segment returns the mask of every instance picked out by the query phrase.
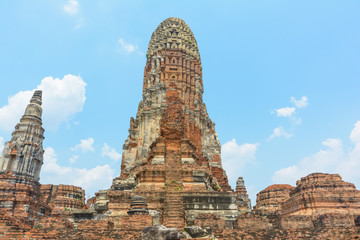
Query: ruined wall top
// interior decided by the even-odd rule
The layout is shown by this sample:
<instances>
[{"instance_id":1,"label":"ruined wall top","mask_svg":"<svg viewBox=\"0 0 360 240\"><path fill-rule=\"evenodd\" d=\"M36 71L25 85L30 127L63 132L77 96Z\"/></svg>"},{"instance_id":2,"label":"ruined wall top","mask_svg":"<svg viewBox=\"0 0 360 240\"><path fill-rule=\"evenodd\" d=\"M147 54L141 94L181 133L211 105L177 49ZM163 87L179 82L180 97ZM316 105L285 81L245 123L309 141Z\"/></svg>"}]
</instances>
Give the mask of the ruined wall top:
<instances>
[{"instance_id":1,"label":"ruined wall top","mask_svg":"<svg viewBox=\"0 0 360 240\"><path fill-rule=\"evenodd\" d=\"M149 43L148 50L146 55L149 57L155 53L163 49L180 49L184 50L186 54L189 59L196 59L200 61L200 56L196 40L191 30L184 20L178 18L172 17L168 18L161 23L153 33Z\"/></svg>"}]
</instances>

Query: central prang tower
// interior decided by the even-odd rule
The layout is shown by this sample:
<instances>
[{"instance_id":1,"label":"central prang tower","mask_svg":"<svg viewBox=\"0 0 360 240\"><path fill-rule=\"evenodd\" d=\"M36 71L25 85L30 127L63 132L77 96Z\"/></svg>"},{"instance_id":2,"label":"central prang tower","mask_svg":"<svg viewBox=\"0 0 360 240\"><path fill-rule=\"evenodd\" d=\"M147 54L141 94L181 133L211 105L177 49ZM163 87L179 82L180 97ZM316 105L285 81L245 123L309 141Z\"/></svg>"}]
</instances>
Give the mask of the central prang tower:
<instances>
[{"instance_id":1,"label":"central prang tower","mask_svg":"<svg viewBox=\"0 0 360 240\"><path fill-rule=\"evenodd\" d=\"M125 179L131 177L135 177L131 173L134 168L146 162L151 144L160 136L160 124L163 114L169 103L166 99L170 91L177 90L183 110L185 123L184 136L192 142L196 147L196 151L201 161L209 165L214 176L217 180L221 189L230 190L227 180L226 175L222 169L220 156L221 146L215 131L215 125L209 118L203 98L203 92L202 69L200 56L196 40L192 32L186 23L182 19L176 18L168 18L160 24L152 35L148 48L143 84L143 98L139 105L135 120L131 117L130 122L129 135L123 147L123 153L120 179Z\"/></svg>"},{"instance_id":2,"label":"central prang tower","mask_svg":"<svg viewBox=\"0 0 360 240\"><path fill-rule=\"evenodd\" d=\"M130 118L130 124L129 135L123 146L123 151L120 176L114 179L110 191L106 194L109 198L109 208L113 211L112 218L123 213L128 209L122 208L120 203L128 202L133 194L142 195L149 204L149 209L160 213L160 221L167 226L182 228L186 223L190 224L199 213L215 213L220 215L231 223L239 213L236 204L236 196L230 188L226 174L221 165L221 146L215 131L215 125L209 118L203 98L202 65L196 39L187 24L179 18L168 18L159 25L152 35L148 48L143 84L143 98L139 103L136 119Z\"/></svg>"}]
</instances>

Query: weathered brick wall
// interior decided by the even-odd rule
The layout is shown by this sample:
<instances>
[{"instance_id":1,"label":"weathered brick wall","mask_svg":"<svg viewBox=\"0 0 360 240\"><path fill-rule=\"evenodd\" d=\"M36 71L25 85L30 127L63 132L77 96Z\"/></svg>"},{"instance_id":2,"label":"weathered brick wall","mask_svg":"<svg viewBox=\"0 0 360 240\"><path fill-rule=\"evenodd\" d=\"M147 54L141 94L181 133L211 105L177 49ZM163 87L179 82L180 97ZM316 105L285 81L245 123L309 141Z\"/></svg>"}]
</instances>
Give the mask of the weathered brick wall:
<instances>
[{"instance_id":1,"label":"weathered brick wall","mask_svg":"<svg viewBox=\"0 0 360 240\"><path fill-rule=\"evenodd\" d=\"M272 228L274 228L267 217L265 217L252 214L246 214L244 215L240 215L234 223L234 228L237 229L242 230L246 229L261 230L268 230Z\"/></svg>"},{"instance_id":2,"label":"weathered brick wall","mask_svg":"<svg viewBox=\"0 0 360 240\"><path fill-rule=\"evenodd\" d=\"M46 239L46 236L42 233L33 228L33 222L26 220L22 218L14 217L11 212L1 209L0 210L0 239L18 239L22 240L22 239L26 240L33 239Z\"/></svg>"},{"instance_id":3,"label":"weathered brick wall","mask_svg":"<svg viewBox=\"0 0 360 240\"><path fill-rule=\"evenodd\" d=\"M274 184L261 191L257 194L256 206L254 206L254 212L261 215L269 215L274 214L279 211L281 210L282 203L289 199L290 198L290 194L294 189L294 187L290 185L284 184Z\"/></svg>"},{"instance_id":4,"label":"weathered brick wall","mask_svg":"<svg viewBox=\"0 0 360 240\"><path fill-rule=\"evenodd\" d=\"M8 211L20 218L36 217L40 213L49 213L50 209L40 198L40 184L34 180L22 177L14 176L10 173L8 174L0 174L0 208Z\"/></svg>"},{"instance_id":5,"label":"weathered brick wall","mask_svg":"<svg viewBox=\"0 0 360 240\"><path fill-rule=\"evenodd\" d=\"M314 226L313 222L313 218L312 216L294 215L286 215L281 217L281 227L284 229L294 229L313 228Z\"/></svg>"},{"instance_id":6,"label":"weathered brick wall","mask_svg":"<svg viewBox=\"0 0 360 240\"><path fill-rule=\"evenodd\" d=\"M281 207L281 214L313 215L320 215L329 213L346 214L346 215L351 214L360 215L360 191L355 188L354 184L343 181L340 175L336 174L314 173L297 180L297 187L290 193L290 198L283 203Z\"/></svg>"},{"instance_id":7,"label":"weathered brick wall","mask_svg":"<svg viewBox=\"0 0 360 240\"><path fill-rule=\"evenodd\" d=\"M69 220L58 215L44 217L34 222L28 221L29 222L19 220L3 211L0 208L0 239L18 239L22 240L37 239L87 239L91 240L104 239L108 239L141 240L141 232L145 225L149 223L149 218L135 217L130 220L127 226L122 229L114 229L114 224L107 220L80 220L75 224L70 223ZM137 230L135 225L139 226Z\"/></svg>"},{"instance_id":8,"label":"weathered brick wall","mask_svg":"<svg viewBox=\"0 0 360 240\"><path fill-rule=\"evenodd\" d=\"M356 217L352 215L339 214L329 213L330 214L325 214L317 216L314 220L314 227L317 228L330 228L337 227L335 228L348 227L355 227L355 221Z\"/></svg>"},{"instance_id":9,"label":"weathered brick wall","mask_svg":"<svg viewBox=\"0 0 360 240\"><path fill-rule=\"evenodd\" d=\"M130 230L141 231L147 226L151 226L152 224L152 217L148 215L132 215L130 216L126 216L122 217L120 221L117 223L116 227L117 229L126 230Z\"/></svg>"},{"instance_id":10,"label":"weathered brick wall","mask_svg":"<svg viewBox=\"0 0 360 240\"><path fill-rule=\"evenodd\" d=\"M260 229L246 229L242 230L230 229L218 229L212 233L220 240L233 240L254 239L258 240L279 239L300 239L307 240L309 239L316 240L333 239L340 240L360 239L360 228L351 227L353 228L325 228L320 230L296 229L285 229L287 230L279 229L266 230Z\"/></svg>"},{"instance_id":11,"label":"weathered brick wall","mask_svg":"<svg viewBox=\"0 0 360 240\"><path fill-rule=\"evenodd\" d=\"M226 224L225 225L225 220L218 215L214 214L206 213L202 213L204 214L199 214L195 219L193 224L199 226L204 229L208 227L209 227L212 229L224 229Z\"/></svg>"},{"instance_id":12,"label":"weathered brick wall","mask_svg":"<svg viewBox=\"0 0 360 240\"><path fill-rule=\"evenodd\" d=\"M61 185L63 184L57 185L48 184L46 185L41 185L42 200L47 203L49 207L51 207L53 214L60 213L69 213L75 209L81 209L86 208L85 201L85 191L80 187L75 186L71 185Z\"/></svg>"}]
</instances>

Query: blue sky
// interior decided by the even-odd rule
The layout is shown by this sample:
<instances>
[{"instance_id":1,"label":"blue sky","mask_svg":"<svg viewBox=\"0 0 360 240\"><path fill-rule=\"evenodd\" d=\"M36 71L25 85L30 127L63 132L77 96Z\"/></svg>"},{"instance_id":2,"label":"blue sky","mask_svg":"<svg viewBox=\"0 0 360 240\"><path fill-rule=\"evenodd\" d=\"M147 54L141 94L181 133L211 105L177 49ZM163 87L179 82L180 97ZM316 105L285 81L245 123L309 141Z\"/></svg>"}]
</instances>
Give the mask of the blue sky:
<instances>
[{"instance_id":1,"label":"blue sky","mask_svg":"<svg viewBox=\"0 0 360 240\"><path fill-rule=\"evenodd\" d=\"M136 115L137 106L141 98L145 53L152 33L160 22L169 17L178 17L184 19L192 30L197 40L203 65L204 99L210 116L216 124L216 129L222 145L223 164L233 186L238 176L243 176L253 203L257 192L274 183L286 183L295 185L295 181L311 172L321 172L340 173L345 180L360 186L360 104L360 1L303 1L258 1L110 1L98 0L88 1L74 0L55 1L0 1L0 84L0 146L10 139L11 133L22 114L33 90L39 88L44 90L45 161L41 174L41 183L62 183L79 185L85 188L90 196L96 190L108 188L111 184L111 179L119 175L120 169L122 146L127 137L130 117Z\"/></svg>"}]
</instances>

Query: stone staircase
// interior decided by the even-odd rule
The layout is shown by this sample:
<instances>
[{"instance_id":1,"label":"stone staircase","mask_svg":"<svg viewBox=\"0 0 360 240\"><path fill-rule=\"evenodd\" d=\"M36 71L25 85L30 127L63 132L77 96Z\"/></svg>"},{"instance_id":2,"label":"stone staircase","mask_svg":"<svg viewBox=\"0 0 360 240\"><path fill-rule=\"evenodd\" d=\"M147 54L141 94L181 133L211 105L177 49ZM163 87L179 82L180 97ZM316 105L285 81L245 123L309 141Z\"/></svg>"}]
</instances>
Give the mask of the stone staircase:
<instances>
[{"instance_id":1,"label":"stone staircase","mask_svg":"<svg viewBox=\"0 0 360 240\"><path fill-rule=\"evenodd\" d=\"M180 144L180 140L167 140L166 145L166 156L165 160L166 172L165 178L166 180L166 190L164 202L164 206L163 223L166 227L171 228L183 229L185 226L185 212L183 203L182 190L183 187L182 182L182 170L181 157L179 153L181 145Z\"/></svg>"},{"instance_id":2,"label":"stone staircase","mask_svg":"<svg viewBox=\"0 0 360 240\"><path fill-rule=\"evenodd\" d=\"M182 196L181 192L167 192L165 197L164 206L163 225L164 225L169 228L174 228L183 229L185 226L185 220L184 222L185 216L184 206L183 203Z\"/></svg>"}]
</instances>

